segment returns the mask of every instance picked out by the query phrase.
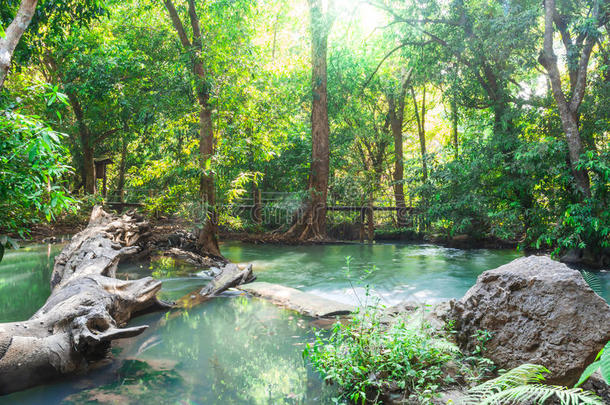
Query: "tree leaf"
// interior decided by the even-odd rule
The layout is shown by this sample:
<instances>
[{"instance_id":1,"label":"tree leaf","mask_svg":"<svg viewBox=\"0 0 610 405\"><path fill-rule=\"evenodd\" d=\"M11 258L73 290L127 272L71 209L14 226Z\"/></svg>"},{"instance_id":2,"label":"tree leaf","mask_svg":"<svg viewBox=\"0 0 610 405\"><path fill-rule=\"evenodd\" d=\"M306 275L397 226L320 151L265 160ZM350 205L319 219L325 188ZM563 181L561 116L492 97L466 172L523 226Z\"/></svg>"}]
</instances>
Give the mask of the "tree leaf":
<instances>
[{"instance_id":1,"label":"tree leaf","mask_svg":"<svg viewBox=\"0 0 610 405\"><path fill-rule=\"evenodd\" d=\"M603 377L606 382L606 383L610 384L610 342L608 342L604 348L604 351L602 355L600 360L601 366L601 372Z\"/></svg>"},{"instance_id":2,"label":"tree leaf","mask_svg":"<svg viewBox=\"0 0 610 405\"><path fill-rule=\"evenodd\" d=\"M579 387L590 378L591 375L597 371L600 367L600 361L596 361L592 363L584 370L578 381L574 386L574 388L578 388Z\"/></svg>"}]
</instances>

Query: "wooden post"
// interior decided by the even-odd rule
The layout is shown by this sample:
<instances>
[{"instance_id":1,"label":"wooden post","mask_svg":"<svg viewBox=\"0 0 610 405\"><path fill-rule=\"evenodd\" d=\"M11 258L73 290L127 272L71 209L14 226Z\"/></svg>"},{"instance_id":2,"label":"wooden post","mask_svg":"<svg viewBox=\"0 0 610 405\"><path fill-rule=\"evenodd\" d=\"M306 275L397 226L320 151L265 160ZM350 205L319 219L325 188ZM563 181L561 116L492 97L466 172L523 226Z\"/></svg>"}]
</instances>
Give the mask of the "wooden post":
<instances>
[{"instance_id":1,"label":"wooden post","mask_svg":"<svg viewBox=\"0 0 610 405\"><path fill-rule=\"evenodd\" d=\"M107 197L107 176L106 172L104 172L103 181L103 196L105 200Z\"/></svg>"},{"instance_id":2,"label":"wooden post","mask_svg":"<svg viewBox=\"0 0 610 405\"><path fill-rule=\"evenodd\" d=\"M364 227L366 214L365 209L365 207L361 207L360 212L359 231L359 239L360 243L363 243L364 241L365 230Z\"/></svg>"}]
</instances>

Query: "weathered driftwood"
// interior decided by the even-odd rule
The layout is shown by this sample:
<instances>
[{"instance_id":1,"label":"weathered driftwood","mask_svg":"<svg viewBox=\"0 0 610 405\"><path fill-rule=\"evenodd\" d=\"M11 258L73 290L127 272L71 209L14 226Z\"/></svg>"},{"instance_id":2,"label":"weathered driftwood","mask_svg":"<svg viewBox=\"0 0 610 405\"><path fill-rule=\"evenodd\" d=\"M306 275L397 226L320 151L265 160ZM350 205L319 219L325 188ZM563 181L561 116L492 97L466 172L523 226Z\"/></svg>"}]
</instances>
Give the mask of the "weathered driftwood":
<instances>
[{"instance_id":1,"label":"weathered driftwood","mask_svg":"<svg viewBox=\"0 0 610 405\"><path fill-rule=\"evenodd\" d=\"M171 257L177 260L185 262L194 266L207 268L212 267L221 267L227 263L216 258L212 258L207 256L203 256L194 252L174 247L168 249L163 251L162 255L166 257Z\"/></svg>"},{"instance_id":2,"label":"weathered driftwood","mask_svg":"<svg viewBox=\"0 0 610 405\"><path fill-rule=\"evenodd\" d=\"M232 263L228 263L221 268L220 273L213 278L204 288L192 292L179 299L176 304L181 307L192 307L201 303L205 302L214 297L229 289L254 281L256 278L252 271L252 265L249 265L245 268L241 268L237 265Z\"/></svg>"},{"instance_id":3,"label":"weathered driftwood","mask_svg":"<svg viewBox=\"0 0 610 405\"><path fill-rule=\"evenodd\" d=\"M252 282L256 279L252 271L252 264L243 269L232 263L230 263L223 267L221 273L217 276L199 292L199 295L205 297L213 297L225 291L230 288L236 287L240 285Z\"/></svg>"},{"instance_id":4,"label":"weathered driftwood","mask_svg":"<svg viewBox=\"0 0 610 405\"><path fill-rule=\"evenodd\" d=\"M27 321L10 323L0 325L0 394L5 394L39 384L62 375L86 370L89 363L105 356L112 340L134 336L142 332L147 326L122 328L134 314L169 306L155 298L162 283L149 278L132 281L122 281L114 278L117 265L121 258L138 252L140 248L137 244L149 231L149 225L135 216L127 214L119 218L107 214L99 206L93 210L88 227L73 238L71 243L57 256L51 282L52 292L44 306Z\"/></svg>"}]
</instances>

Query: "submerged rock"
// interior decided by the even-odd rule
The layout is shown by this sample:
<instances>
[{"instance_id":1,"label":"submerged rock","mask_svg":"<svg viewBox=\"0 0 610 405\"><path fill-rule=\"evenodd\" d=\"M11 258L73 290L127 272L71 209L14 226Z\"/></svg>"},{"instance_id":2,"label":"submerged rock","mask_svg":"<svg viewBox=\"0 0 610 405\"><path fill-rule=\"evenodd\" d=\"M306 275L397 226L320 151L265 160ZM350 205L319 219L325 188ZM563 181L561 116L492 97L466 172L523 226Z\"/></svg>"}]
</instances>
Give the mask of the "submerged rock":
<instances>
[{"instance_id":1,"label":"submerged rock","mask_svg":"<svg viewBox=\"0 0 610 405\"><path fill-rule=\"evenodd\" d=\"M237 288L254 296L260 297L269 300L274 303L296 311L302 314L314 317L327 317L341 315L348 315L356 309L352 306L300 291L296 289L266 282L256 282L242 285Z\"/></svg>"},{"instance_id":2,"label":"submerged rock","mask_svg":"<svg viewBox=\"0 0 610 405\"><path fill-rule=\"evenodd\" d=\"M547 382L571 386L610 338L610 306L590 288L578 271L543 256L531 256L517 259L510 263L480 275L475 284L460 301L452 301L448 318L454 320L458 342L462 348L470 351L481 342L476 338L483 331L491 332L491 339L484 344L484 355L492 360L501 368L510 369L525 363L539 364L548 368L551 373Z\"/></svg>"}]
</instances>

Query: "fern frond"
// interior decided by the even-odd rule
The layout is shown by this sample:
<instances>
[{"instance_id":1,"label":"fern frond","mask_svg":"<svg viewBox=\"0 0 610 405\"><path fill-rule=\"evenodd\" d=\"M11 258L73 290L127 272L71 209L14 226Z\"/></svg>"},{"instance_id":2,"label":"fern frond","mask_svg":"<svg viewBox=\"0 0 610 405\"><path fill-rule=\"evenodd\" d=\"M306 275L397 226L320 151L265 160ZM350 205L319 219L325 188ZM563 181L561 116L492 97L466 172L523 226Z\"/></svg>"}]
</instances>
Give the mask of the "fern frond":
<instances>
[{"instance_id":1,"label":"fern frond","mask_svg":"<svg viewBox=\"0 0 610 405\"><path fill-rule=\"evenodd\" d=\"M474 405L479 404L487 398L496 394L512 388L539 383L545 380L544 374L550 372L545 367L533 364L523 364L494 379L488 381L470 389L464 403L466 405Z\"/></svg>"},{"instance_id":2,"label":"fern frond","mask_svg":"<svg viewBox=\"0 0 610 405\"><path fill-rule=\"evenodd\" d=\"M598 276L593 273L586 271L583 270L582 273L583 278L595 293L601 296L602 294L602 285L600 280Z\"/></svg>"},{"instance_id":3,"label":"fern frond","mask_svg":"<svg viewBox=\"0 0 610 405\"><path fill-rule=\"evenodd\" d=\"M594 362L589 365L584 371L580 377L578 382L573 386L576 388L580 386L585 382L598 370L600 370L603 377L607 384L610 384L610 342L608 342L602 350L597 355Z\"/></svg>"},{"instance_id":4,"label":"fern frond","mask_svg":"<svg viewBox=\"0 0 610 405\"><path fill-rule=\"evenodd\" d=\"M592 363L584 370L578 381L574 386L576 388L580 387L583 383L587 381L600 367L601 366L601 362L600 361L596 361Z\"/></svg>"},{"instance_id":5,"label":"fern frond","mask_svg":"<svg viewBox=\"0 0 610 405\"><path fill-rule=\"evenodd\" d=\"M432 339L428 341L428 343L433 348L445 353L461 353L460 349L454 344L444 339Z\"/></svg>"},{"instance_id":6,"label":"fern frond","mask_svg":"<svg viewBox=\"0 0 610 405\"><path fill-rule=\"evenodd\" d=\"M601 368L601 373L607 384L610 384L610 342L608 342L605 346L602 353L600 358Z\"/></svg>"},{"instance_id":7,"label":"fern frond","mask_svg":"<svg viewBox=\"0 0 610 405\"><path fill-rule=\"evenodd\" d=\"M525 385L511 388L494 394L481 401L479 405L500 405L532 403L535 404L543 404L548 400L552 398L558 399L562 405L604 405L601 399L592 393L586 392L581 389L570 389L563 387L535 384L533 385Z\"/></svg>"}]
</instances>

